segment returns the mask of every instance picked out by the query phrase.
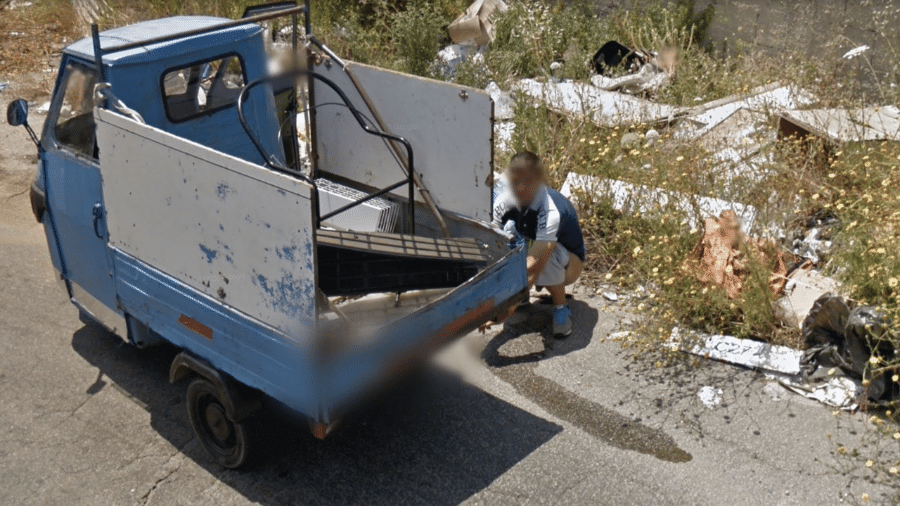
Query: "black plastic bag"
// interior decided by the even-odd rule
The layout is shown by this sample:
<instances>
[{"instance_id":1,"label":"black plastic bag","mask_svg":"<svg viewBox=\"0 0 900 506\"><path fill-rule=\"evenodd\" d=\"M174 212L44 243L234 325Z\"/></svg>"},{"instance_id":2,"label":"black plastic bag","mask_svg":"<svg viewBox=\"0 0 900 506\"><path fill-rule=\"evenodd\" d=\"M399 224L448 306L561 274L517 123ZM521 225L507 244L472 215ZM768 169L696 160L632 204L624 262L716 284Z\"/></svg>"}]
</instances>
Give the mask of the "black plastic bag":
<instances>
[{"instance_id":1,"label":"black plastic bag","mask_svg":"<svg viewBox=\"0 0 900 506\"><path fill-rule=\"evenodd\" d=\"M596 74L603 75L608 75L609 70L618 67L624 63L630 73L638 70L647 63L647 59L643 57L643 53L635 51L616 41L609 41L602 46L595 55L592 61Z\"/></svg>"},{"instance_id":2,"label":"black plastic bag","mask_svg":"<svg viewBox=\"0 0 900 506\"><path fill-rule=\"evenodd\" d=\"M801 370L808 377L819 367L838 367L848 376L868 381L868 397L877 400L891 397L896 393L885 375L873 375L868 364L870 357L874 354L889 361L895 356L896 351L888 336L889 321L873 306L862 306L851 310L841 297L830 294L826 294L817 300L803 324L803 336L807 349L801 360Z\"/></svg>"}]
</instances>

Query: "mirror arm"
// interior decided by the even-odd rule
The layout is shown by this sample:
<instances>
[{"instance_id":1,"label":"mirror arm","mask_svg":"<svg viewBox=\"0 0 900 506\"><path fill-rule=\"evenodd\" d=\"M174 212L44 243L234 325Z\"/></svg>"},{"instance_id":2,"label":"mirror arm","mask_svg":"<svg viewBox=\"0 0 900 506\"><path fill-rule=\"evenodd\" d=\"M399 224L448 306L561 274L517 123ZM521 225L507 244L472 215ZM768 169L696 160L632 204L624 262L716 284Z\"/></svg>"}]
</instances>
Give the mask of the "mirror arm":
<instances>
[{"instance_id":1,"label":"mirror arm","mask_svg":"<svg viewBox=\"0 0 900 506\"><path fill-rule=\"evenodd\" d=\"M22 124L26 130L31 138L31 139L38 149L41 150L41 145L40 141L35 132L30 125L27 120Z\"/></svg>"}]
</instances>

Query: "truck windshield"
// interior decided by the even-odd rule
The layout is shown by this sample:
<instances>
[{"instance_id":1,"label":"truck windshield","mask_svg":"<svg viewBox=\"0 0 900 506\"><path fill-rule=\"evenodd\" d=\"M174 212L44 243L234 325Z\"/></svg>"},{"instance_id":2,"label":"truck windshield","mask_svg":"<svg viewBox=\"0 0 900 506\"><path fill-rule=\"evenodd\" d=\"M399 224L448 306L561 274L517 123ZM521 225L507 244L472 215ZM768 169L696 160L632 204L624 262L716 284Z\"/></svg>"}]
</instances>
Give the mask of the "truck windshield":
<instances>
[{"instance_id":1,"label":"truck windshield","mask_svg":"<svg viewBox=\"0 0 900 506\"><path fill-rule=\"evenodd\" d=\"M67 66L65 73L64 93L54 128L54 135L58 143L62 146L73 150L78 154L92 158L96 158L95 126L93 114L94 104L93 92L96 81L96 74L83 65L72 63Z\"/></svg>"}]
</instances>

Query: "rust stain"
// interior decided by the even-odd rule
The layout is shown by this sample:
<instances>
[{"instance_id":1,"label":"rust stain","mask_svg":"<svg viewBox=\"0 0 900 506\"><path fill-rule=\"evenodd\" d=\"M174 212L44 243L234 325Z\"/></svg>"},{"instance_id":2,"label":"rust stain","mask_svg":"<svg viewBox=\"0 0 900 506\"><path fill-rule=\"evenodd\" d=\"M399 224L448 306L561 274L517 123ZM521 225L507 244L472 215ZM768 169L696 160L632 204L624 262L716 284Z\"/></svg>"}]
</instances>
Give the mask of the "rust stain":
<instances>
[{"instance_id":1,"label":"rust stain","mask_svg":"<svg viewBox=\"0 0 900 506\"><path fill-rule=\"evenodd\" d=\"M435 337L435 341L439 342L457 335L465 328L481 318L491 310L494 306L494 302L492 299L482 303L474 309L468 312L442 329Z\"/></svg>"},{"instance_id":2,"label":"rust stain","mask_svg":"<svg viewBox=\"0 0 900 506\"><path fill-rule=\"evenodd\" d=\"M195 320L184 315L182 315L178 321L185 327L203 337L209 340L213 340L213 332L211 328L206 326Z\"/></svg>"}]
</instances>

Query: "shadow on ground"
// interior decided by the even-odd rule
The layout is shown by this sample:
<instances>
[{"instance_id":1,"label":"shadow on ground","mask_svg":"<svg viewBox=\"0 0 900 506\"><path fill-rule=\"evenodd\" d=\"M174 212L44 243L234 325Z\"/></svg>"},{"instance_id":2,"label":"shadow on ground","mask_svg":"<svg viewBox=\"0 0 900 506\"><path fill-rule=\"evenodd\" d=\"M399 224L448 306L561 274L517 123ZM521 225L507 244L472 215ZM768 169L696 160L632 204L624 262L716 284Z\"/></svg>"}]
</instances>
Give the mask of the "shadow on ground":
<instances>
[{"instance_id":1,"label":"shadow on ground","mask_svg":"<svg viewBox=\"0 0 900 506\"><path fill-rule=\"evenodd\" d=\"M536 369L540 361L561 357L589 346L599 319L599 311L582 301L573 301L569 304L573 314L574 333L564 340L555 340L550 332L551 311L549 306L536 304L520 308L499 333L490 340L482 354L482 358L495 374L551 414L575 426L608 445L649 455L664 461L677 463L690 461L692 456L680 448L670 435L624 416L614 410L584 398L542 375Z\"/></svg>"},{"instance_id":2,"label":"shadow on ground","mask_svg":"<svg viewBox=\"0 0 900 506\"><path fill-rule=\"evenodd\" d=\"M107 377L114 387L150 412L152 428L191 459L251 501L263 504L419 504L456 505L483 489L560 432L561 426L537 417L469 385L449 373L430 366L357 411L324 442L312 438L305 422L271 405L254 419L261 438L261 458L246 471L228 471L211 464L194 439L184 409L184 384L172 385L167 382L169 365L178 351L168 346L140 351L103 330L89 325L73 334L72 349L102 372L93 385L85 386L87 393L95 393L107 386Z\"/></svg>"}]
</instances>

